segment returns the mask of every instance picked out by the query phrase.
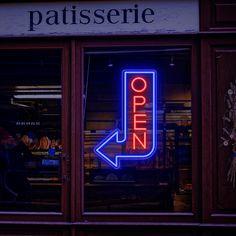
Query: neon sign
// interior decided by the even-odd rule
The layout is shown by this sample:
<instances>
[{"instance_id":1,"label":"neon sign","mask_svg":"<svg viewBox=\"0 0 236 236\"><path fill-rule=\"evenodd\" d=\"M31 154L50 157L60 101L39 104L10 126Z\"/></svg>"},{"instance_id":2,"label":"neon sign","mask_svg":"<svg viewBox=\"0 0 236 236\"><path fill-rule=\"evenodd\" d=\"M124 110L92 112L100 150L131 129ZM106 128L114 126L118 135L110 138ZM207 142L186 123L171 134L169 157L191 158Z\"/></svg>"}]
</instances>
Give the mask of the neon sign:
<instances>
[{"instance_id":1,"label":"neon sign","mask_svg":"<svg viewBox=\"0 0 236 236\"><path fill-rule=\"evenodd\" d=\"M120 160L145 160L151 158L156 149L156 108L156 70L124 70L122 73L122 125L121 129L115 129L103 140L94 148L94 152L101 158L114 168L117 169L120 167ZM118 149L113 147L121 147ZM112 154L109 150L112 150Z\"/></svg>"}]
</instances>

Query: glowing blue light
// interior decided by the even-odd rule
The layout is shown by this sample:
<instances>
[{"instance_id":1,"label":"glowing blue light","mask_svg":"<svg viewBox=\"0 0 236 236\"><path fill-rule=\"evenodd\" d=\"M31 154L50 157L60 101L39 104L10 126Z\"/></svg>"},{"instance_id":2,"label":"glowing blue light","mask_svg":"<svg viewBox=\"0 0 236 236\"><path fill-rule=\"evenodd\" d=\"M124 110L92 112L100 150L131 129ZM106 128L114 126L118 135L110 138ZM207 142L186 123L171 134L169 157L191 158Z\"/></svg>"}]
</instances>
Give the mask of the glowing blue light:
<instances>
[{"instance_id":1,"label":"glowing blue light","mask_svg":"<svg viewBox=\"0 0 236 236\"><path fill-rule=\"evenodd\" d=\"M123 160L144 160L148 159L155 153L157 145L156 134L157 126L156 109L157 111L156 104L157 97L156 94L156 70L124 70L122 73L122 112L122 130L116 129L112 131L109 135L96 146L95 145L94 151L97 155L114 168L116 169L120 168L120 161ZM110 157L101 150L114 140L119 146L127 141L128 125L127 126L128 120L128 103L129 105L128 96L128 88L129 76L137 76L144 75L148 76L149 74L148 80L148 84L152 91L151 97L152 105L152 114L151 112L152 120L152 141L151 139L152 144L150 150L146 153L124 154L116 154L114 158Z\"/></svg>"}]
</instances>

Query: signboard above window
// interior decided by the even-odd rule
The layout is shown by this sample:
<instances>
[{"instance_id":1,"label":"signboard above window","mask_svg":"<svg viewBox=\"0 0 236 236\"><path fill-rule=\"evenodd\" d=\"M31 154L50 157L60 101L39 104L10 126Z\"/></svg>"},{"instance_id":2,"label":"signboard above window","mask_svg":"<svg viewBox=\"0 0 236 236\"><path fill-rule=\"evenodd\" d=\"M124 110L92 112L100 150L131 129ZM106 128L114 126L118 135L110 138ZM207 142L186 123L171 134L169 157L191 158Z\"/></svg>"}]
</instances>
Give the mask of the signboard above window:
<instances>
[{"instance_id":1,"label":"signboard above window","mask_svg":"<svg viewBox=\"0 0 236 236\"><path fill-rule=\"evenodd\" d=\"M134 34L138 35L159 34L188 33L195 33L199 31L199 17L198 0L163 0L153 1L113 1L108 3L107 1L92 1L70 2L57 2L1 4L0 13L0 37L10 37L15 36L19 37L34 36L61 36L72 35L76 36L91 35L129 35Z\"/></svg>"}]
</instances>

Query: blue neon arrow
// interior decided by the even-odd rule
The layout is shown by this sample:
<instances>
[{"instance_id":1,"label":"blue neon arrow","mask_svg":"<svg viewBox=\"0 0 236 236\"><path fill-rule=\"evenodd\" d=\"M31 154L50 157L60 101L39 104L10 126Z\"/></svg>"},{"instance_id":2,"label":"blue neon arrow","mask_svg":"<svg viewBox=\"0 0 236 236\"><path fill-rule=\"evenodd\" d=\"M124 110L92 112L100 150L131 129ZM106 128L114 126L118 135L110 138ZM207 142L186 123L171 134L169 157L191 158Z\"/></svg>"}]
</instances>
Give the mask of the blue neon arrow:
<instances>
[{"instance_id":1,"label":"blue neon arrow","mask_svg":"<svg viewBox=\"0 0 236 236\"><path fill-rule=\"evenodd\" d=\"M111 166L116 169L120 168L120 160L145 160L149 158L153 155L156 150L156 119L156 70L124 70L122 73L122 130L116 129L114 130L94 148L94 152L101 158ZM151 90L149 101L150 99L152 107L151 112L151 119L152 117L151 124L151 144L149 150L145 153L138 153L138 149L136 153L129 154L121 153L115 153L115 151L111 154L106 153L106 150L112 143L116 145L122 145L126 144L127 140L127 135L129 127L128 122L128 103L129 105L128 96L128 85L129 81L132 76L141 76L145 76L149 80L148 83L150 87L150 92Z\"/></svg>"}]
</instances>

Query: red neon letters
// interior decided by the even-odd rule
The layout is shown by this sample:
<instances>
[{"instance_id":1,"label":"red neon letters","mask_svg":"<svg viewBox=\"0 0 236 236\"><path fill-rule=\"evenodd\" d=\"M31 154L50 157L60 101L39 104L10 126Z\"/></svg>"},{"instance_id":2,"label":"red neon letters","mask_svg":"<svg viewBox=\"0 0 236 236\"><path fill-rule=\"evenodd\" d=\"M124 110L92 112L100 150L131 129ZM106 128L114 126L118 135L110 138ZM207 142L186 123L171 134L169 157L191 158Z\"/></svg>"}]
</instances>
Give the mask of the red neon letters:
<instances>
[{"instance_id":1,"label":"red neon letters","mask_svg":"<svg viewBox=\"0 0 236 236\"><path fill-rule=\"evenodd\" d=\"M132 102L133 109L132 110L133 114L132 121L133 125L132 140L132 148L133 150L142 148L145 149L147 148L147 115L145 112L145 105L147 102L145 95L145 93L147 89L147 82L144 78L140 77L136 77L131 80L131 88L133 97Z\"/></svg>"}]
</instances>

